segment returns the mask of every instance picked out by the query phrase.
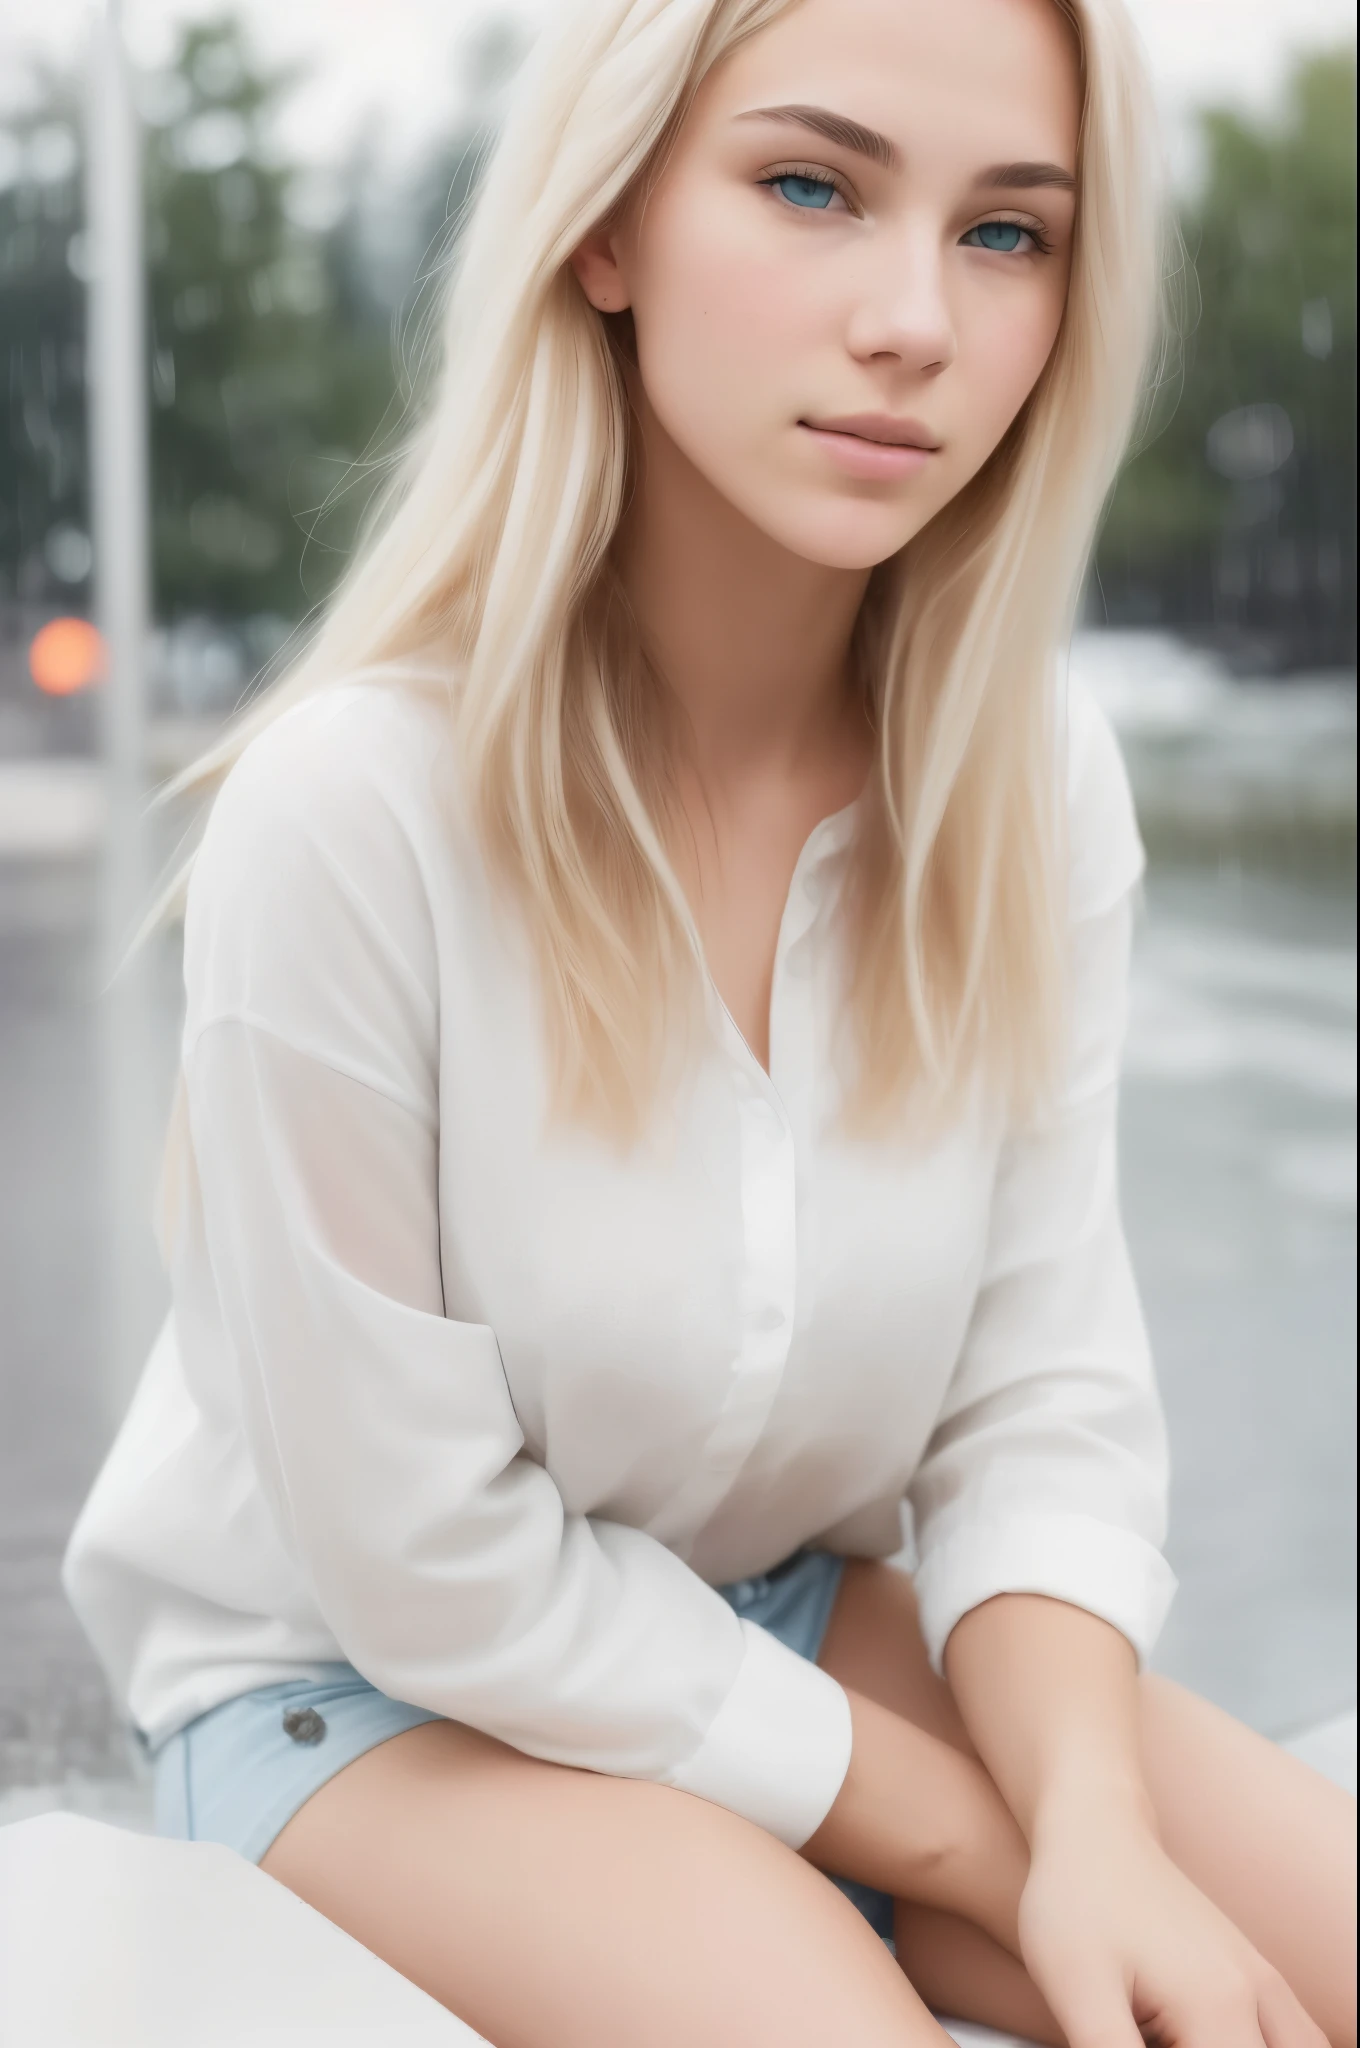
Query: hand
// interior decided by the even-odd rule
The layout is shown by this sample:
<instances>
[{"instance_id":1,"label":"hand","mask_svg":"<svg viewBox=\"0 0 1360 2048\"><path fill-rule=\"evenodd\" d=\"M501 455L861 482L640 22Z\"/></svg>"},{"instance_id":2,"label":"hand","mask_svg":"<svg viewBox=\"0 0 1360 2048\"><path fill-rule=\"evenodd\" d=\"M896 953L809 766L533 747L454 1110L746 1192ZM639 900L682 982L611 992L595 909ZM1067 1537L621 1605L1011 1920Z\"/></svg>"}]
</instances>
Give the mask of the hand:
<instances>
[{"instance_id":1,"label":"hand","mask_svg":"<svg viewBox=\"0 0 1360 2048\"><path fill-rule=\"evenodd\" d=\"M1020 1908L1020 1939L1024 1962L1072 2048L1219 2048L1325 2048L1325 2037L1275 1970L1170 1860L1150 1832L1136 1825L1081 1817L1038 1832Z\"/></svg>"}]
</instances>

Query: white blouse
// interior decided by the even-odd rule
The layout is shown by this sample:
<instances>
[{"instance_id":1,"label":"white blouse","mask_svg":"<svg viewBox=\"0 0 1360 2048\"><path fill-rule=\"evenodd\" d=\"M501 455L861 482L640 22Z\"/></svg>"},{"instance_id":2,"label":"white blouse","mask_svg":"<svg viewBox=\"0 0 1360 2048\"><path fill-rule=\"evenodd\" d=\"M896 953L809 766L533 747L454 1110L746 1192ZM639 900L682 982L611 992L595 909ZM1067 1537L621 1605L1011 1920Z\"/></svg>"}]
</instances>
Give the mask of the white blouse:
<instances>
[{"instance_id":1,"label":"white blouse","mask_svg":"<svg viewBox=\"0 0 1360 2048\"><path fill-rule=\"evenodd\" d=\"M851 1142L839 1132L832 1048L841 979L838 889L853 812L820 824L799 857L779 933L767 1075L712 995L713 1038L663 1136L626 1157L581 1131L545 1129L546 1074L527 934L451 816L446 712L399 683L341 683L292 710L252 743L216 801L190 886L183 1061L194 1158L172 1270L172 1313L70 1543L65 1585L133 1720L155 1742L223 1699L345 1659L382 1691L487 1731L536 1757L690 1789L801 1845L830 1809L850 1760L849 1703L831 1677L734 1612L713 1587L769 1568L803 1543L872 1556L897 1552L910 1507L923 1629L934 1661L963 1612L1007 1589L1045 1593L1102 1615L1145 1651L1174 1588L1164 1559L1165 1437L1116 1205L1115 1124L1131 915L1142 855L1116 742L1091 701L1074 691L1068 719L1073 1015L1065 1086L1041 1126L1005 1132L973 1112L931 1145Z\"/></svg>"}]
</instances>

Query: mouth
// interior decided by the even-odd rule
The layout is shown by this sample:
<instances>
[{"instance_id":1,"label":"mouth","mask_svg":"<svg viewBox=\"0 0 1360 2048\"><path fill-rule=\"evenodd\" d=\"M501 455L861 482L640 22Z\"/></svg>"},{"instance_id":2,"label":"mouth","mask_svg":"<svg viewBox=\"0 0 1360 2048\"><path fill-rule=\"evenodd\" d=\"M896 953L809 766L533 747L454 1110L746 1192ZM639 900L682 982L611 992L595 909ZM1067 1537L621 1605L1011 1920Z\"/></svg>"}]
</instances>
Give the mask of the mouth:
<instances>
[{"instance_id":1,"label":"mouth","mask_svg":"<svg viewBox=\"0 0 1360 2048\"><path fill-rule=\"evenodd\" d=\"M899 419L889 415L874 414L849 416L819 420L803 419L798 424L815 433L842 436L885 447L916 449L924 453L938 453L941 445L922 423L911 419Z\"/></svg>"},{"instance_id":2,"label":"mouth","mask_svg":"<svg viewBox=\"0 0 1360 2048\"><path fill-rule=\"evenodd\" d=\"M864 481L895 482L921 471L941 449L941 443L918 421L877 414L799 421L799 426L819 447L824 455L843 473Z\"/></svg>"}]
</instances>

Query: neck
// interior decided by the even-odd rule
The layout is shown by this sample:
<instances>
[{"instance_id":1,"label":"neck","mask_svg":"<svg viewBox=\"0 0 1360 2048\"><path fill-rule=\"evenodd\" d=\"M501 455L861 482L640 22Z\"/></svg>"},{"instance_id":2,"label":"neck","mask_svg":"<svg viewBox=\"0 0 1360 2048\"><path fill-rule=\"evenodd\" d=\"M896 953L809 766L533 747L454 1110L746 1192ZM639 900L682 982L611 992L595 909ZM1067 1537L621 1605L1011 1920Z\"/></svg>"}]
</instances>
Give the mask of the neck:
<instances>
[{"instance_id":1,"label":"neck","mask_svg":"<svg viewBox=\"0 0 1360 2048\"><path fill-rule=\"evenodd\" d=\"M662 428L640 391L634 391L638 487L619 539L618 568L645 646L679 709L694 767L704 782L726 782L753 772L799 767L844 728L850 704L848 653L869 572L832 568L794 555L753 524L705 479Z\"/></svg>"}]
</instances>

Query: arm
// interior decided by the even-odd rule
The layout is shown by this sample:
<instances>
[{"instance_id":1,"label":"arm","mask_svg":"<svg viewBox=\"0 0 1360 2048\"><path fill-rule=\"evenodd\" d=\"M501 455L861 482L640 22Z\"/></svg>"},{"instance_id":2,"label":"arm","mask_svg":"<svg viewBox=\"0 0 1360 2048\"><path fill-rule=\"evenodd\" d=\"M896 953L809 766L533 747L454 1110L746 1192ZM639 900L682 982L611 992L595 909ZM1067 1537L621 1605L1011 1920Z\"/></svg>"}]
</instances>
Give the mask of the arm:
<instances>
[{"instance_id":1,"label":"arm","mask_svg":"<svg viewBox=\"0 0 1360 2048\"><path fill-rule=\"evenodd\" d=\"M1157 1632L1175 1584L1161 1556L1167 1473L1163 1424L1118 1209L1116 1158L1118 1084L1126 1013L1133 891L1142 862L1129 794L1113 737L1090 703L1074 696L1071 717L1069 1035L1062 1081L1042 1114L1012 1134L999 1159L982 1285L939 1423L911 1488L921 1562L916 1585L931 1659L945 1671L980 1756L1024 1833L1032 1858L1018 1917L1022 1955L1074 2048L1137 2048L1142 2025L1169 2048L1285 2048L1319 2039L1283 1984L1161 1851L1140 1767L1136 1670Z\"/></svg>"},{"instance_id":2,"label":"arm","mask_svg":"<svg viewBox=\"0 0 1360 2048\"><path fill-rule=\"evenodd\" d=\"M1031 1843L1063 1825L1064 1817L1097 1809L1109 1820L1154 1836L1155 1820L1142 1776L1139 1754L1136 1659L1128 1641L1105 1622L1068 1604L1018 1593L996 1598L966 1614L950 1635L945 1662L950 1685L970 1733L1007 1804Z\"/></svg>"},{"instance_id":3,"label":"arm","mask_svg":"<svg viewBox=\"0 0 1360 2048\"><path fill-rule=\"evenodd\" d=\"M986 1770L973 1759L860 1694L849 1693L854 1739L848 1772L825 1820L804 1845L802 1853L823 1871L857 1880L903 1899L969 1918L1012 1954L1020 1956L1019 1909L1030 1861L1024 1837Z\"/></svg>"},{"instance_id":4,"label":"arm","mask_svg":"<svg viewBox=\"0 0 1360 2048\"><path fill-rule=\"evenodd\" d=\"M1002 1593L1043 1595L1100 1617L1140 1659L1154 1643L1176 1583L1161 1553L1166 1518L1167 1462L1164 1425L1118 1207L1116 1149L1118 1089L1132 926L1132 898L1128 891L1074 927L1071 942L1071 1019L1066 1070L1056 1099L1005 1143L998 1161L982 1276L968 1331L930 1442L910 1487L920 1561L916 1580L923 1631L934 1668L944 1670L944 1647L961 1619Z\"/></svg>"},{"instance_id":5,"label":"arm","mask_svg":"<svg viewBox=\"0 0 1360 2048\"><path fill-rule=\"evenodd\" d=\"M1129 1644L1107 1623L1067 1603L1008 1593L968 1613L952 1631L945 1668L968 1729L1028 1841L1032 1859L1019 1914L1021 1953L1073 2048L1134 2048L1144 2038L1191 2048L1326 2048L1321 2034L1275 1971L1163 1852L1140 1764L1136 1659Z\"/></svg>"},{"instance_id":6,"label":"arm","mask_svg":"<svg viewBox=\"0 0 1360 2048\"><path fill-rule=\"evenodd\" d=\"M746 1622L674 1554L642 1530L568 1509L549 1471L527 1451L492 1329L445 1313L438 1193L440 965L425 883L405 821L421 799L412 779L382 787L384 727L347 734L345 705L285 721L237 768L218 802L191 885L186 925L185 1082L198 1194L179 1254L193 1264L175 1283L184 1327L215 1292L251 1462L294 1571L282 1598L303 1597L356 1668L380 1688L556 1762L672 1785L726 1805L796 1847L821 1821L843 1779L852 1738L846 1695L828 1675Z\"/></svg>"},{"instance_id":7,"label":"arm","mask_svg":"<svg viewBox=\"0 0 1360 2048\"><path fill-rule=\"evenodd\" d=\"M1022 1608L1071 1619L1105 1650L1107 1687L1119 1698L1132 1698L1133 1640L1144 1648L1154 1637L1173 1585L1159 1551L1164 1519L1165 1453L1161 1419L1115 1201L1114 1129L1134 886L1142 861L1127 788L1111 734L1081 705L1074 735L1074 893L1071 1039L1060 1098L1047 1118L1013 1138L999 1162L980 1296L939 1423L911 1490L922 1562L916 1583L926 1641L936 1667L978 1628L986 1632ZM855 1740L842 1792L804 1852L824 1865L924 1903L949 1905L1018 1954L1018 1908L1030 1866L1020 1776L987 1746L991 1723L969 1728L992 1773L851 1695ZM984 1656L983 1706L995 1699L999 1739L1020 1740L1006 1718L1011 1676ZM1063 1759L1078 1754L1064 1716L1027 1719ZM1128 1758L1117 1742L1091 1761L1115 1779ZM1089 1717L1093 1728L1128 1729L1117 1714ZM993 1597L1019 1587L1050 1595L1047 1599ZM1104 858L1090 863L1093 838Z\"/></svg>"}]
</instances>

